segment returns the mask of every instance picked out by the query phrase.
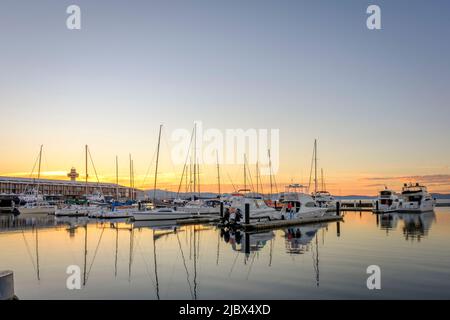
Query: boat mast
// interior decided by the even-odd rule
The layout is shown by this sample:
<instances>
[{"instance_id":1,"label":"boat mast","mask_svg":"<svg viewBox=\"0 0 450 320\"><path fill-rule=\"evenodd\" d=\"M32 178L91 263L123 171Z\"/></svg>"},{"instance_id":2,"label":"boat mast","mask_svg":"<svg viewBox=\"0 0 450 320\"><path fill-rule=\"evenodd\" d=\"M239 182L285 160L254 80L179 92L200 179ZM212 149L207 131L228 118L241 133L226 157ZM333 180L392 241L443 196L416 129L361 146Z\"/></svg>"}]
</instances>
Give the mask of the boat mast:
<instances>
[{"instance_id":1,"label":"boat mast","mask_svg":"<svg viewBox=\"0 0 450 320\"><path fill-rule=\"evenodd\" d=\"M131 162L131 180L133 188L133 200L136 200L136 189L134 187L134 159L132 159Z\"/></svg>"},{"instance_id":2,"label":"boat mast","mask_svg":"<svg viewBox=\"0 0 450 320\"><path fill-rule=\"evenodd\" d=\"M38 178L37 187L37 193L39 193L40 181L41 164L42 154L43 145L41 145L40 148L39 156L38 169L38 175L37 180Z\"/></svg>"},{"instance_id":3,"label":"boat mast","mask_svg":"<svg viewBox=\"0 0 450 320\"><path fill-rule=\"evenodd\" d=\"M193 178L194 176L193 184L193 189L194 195L197 191L196 187L197 183L197 178L196 169L197 171L196 165L197 157L196 159L197 139L197 125L195 122L194 127L194 154L193 173Z\"/></svg>"},{"instance_id":4,"label":"boat mast","mask_svg":"<svg viewBox=\"0 0 450 320\"><path fill-rule=\"evenodd\" d=\"M85 179L85 188L86 198L88 195L88 145L85 145L85 170L86 174Z\"/></svg>"},{"instance_id":5,"label":"boat mast","mask_svg":"<svg viewBox=\"0 0 450 320\"><path fill-rule=\"evenodd\" d=\"M119 190L118 173L118 156L116 156L116 198L117 202L119 198Z\"/></svg>"},{"instance_id":6,"label":"boat mast","mask_svg":"<svg viewBox=\"0 0 450 320\"><path fill-rule=\"evenodd\" d=\"M315 183L315 188L314 190L316 195L318 186L317 173L317 139L315 139L314 144L314 152L315 174L315 179L314 177Z\"/></svg>"},{"instance_id":7,"label":"boat mast","mask_svg":"<svg viewBox=\"0 0 450 320\"><path fill-rule=\"evenodd\" d=\"M155 170L154 188L153 197L153 206L155 206L156 200L156 190L157 178L159 161L160 143L161 136L162 124L161 124L159 128L158 143L157 150L157 154Z\"/></svg>"},{"instance_id":8,"label":"boat mast","mask_svg":"<svg viewBox=\"0 0 450 320\"><path fill-rule=\"evenodd\" d=\"M217 171L218 187L218 191L220 197L221 195L221 190L220 175L220 171L219 162L218 151L216 150L217 166Z\"/></svg>"},{"instance_id":9,"label":"boat mast","mask_svg":"<svg viewBox=\"0 0 450 320\"><path fill-rule=\"evenodd\" d=\"M321 168L321 187L322 191L325 191L324 183L323 168Z\"/></svg>"},{"instance_id":10,"label":"boat mast","mask_svg":"<svg viewBox=\"0 0 450 320\"><path fill-rule=\"evenodd\" d=\"M247 188L246 187L247 183L246 174L246 154L244 154L244 192Z\"/></svg>"},{"instance_id":11,"label":"boat mast","mask_svg":"<svg viewBox=\"0 0 450 320\"><path fill-rule=\"evenodd\" d=\"M268 149L269 164L270 176L269 174L270 178L270 199L272 199L273 188L272 175L272 165L271 158L270 149Z\"/></svg>"},{"instance_id":12,"label":"boat mast","mask_svg":"<svg viewBox=\"0 0 450 320\"><path fill-rule=\"evenodd\" d=\"M198 191L198 196L200 199L200 192L201 194L200 185L200 169L198 159L197 161L197 171L198 185L197 183L198 187L197 185Z\"/></svg>"},{"instance_id":13,"label":"boat mast","mask_svg":"<svg viewBox=\"0 0 450 320\"><path fill-rule=\"evenodd\" d=\"M129 154L129 181L130 189L130 193L129 195L131 200L133 200L133 193L132 176L132 161L131 154Z\"/></svg>"},{"instance_id":14,"label":"boat mast","mask_svg":"<svg viewBox=\"0 0 450 320\"><path fill-rule=\"evenodd\" d=\"M256 163L256 193L259 194L259 173L258 160Z\"/></svg>"}]
</instances>

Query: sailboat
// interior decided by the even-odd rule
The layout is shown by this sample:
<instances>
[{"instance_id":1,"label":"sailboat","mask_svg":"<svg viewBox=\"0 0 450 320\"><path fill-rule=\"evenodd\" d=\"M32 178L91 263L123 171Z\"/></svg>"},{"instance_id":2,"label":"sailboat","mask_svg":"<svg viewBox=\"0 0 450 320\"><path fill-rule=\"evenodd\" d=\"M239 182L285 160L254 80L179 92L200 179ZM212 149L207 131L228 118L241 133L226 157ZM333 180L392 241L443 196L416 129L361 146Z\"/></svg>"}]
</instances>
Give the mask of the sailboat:
<instances>
[{"instance_id":1,"label":"sailboat","mask_svg":"<svg viewBox=\"0 0 450 320\"><path fill-rule=\"evenodd\" d=\"M19 207L20 214L54 214L56 210L56 206L52 205L47 202L43 200L43 196L39 196L40 178L41 165L43 145L41 145L39 155L38 173L36 191L36 198L34 201L26 202L24 206Z\"/></svg>"},{"instance_id":2,"label":"sailboat","mask_svg":"<svg viewBox=\"0 0 450 320\"><path fill-rule=\"evenodd\" d=\"M199 164L194 161L193 180L190 177L189 185L189 189L193 183L193 193L191 193L191 201L184 201L180 199L179 195L185 174L185 172L187 173L187 163L190 155L189 151L183 169L181 180L178 188L177 197L174 201L174 203L179 210L190 213L199 215L204 214L210 215L213 214L220 214L220 197L216 199L200 199L200 179ZM193 130L190 144L188 149L191 151L191 145L194 141L194 154L193 156L196 160L196 124ZM217 163L217 173L219 196L220 194L220 169L219 164L218 151L216 151ZM198 197L196 200L193 194L197 193ZM186 175L186 181L187 179L187 174Z\"/></svg>"},{"instance_id":3,"label":"sailboat","mask_svg":"<svg viewBox=\"0 0 450 320\"><path fill-rule=\"evenodd\" d=\"M84 205L73 204L69 204L61 208L58 208L55 213L56 216L73 216L71 217L80 216L87 216L95 213L102 209L97 204L103 203L104 199L103 195L96 189L92 195L88 194L88 157L89 153L88 144L85 147L85 171L86 169L85 180L86 204Z\"/></svg>"},{"instance_id":4,"label":"sailboat","mask_svg":"<svg viewBox=\"0 0 450 320\"><path fill-rule=\"evenodd\" d=\"M142 211L136 211L132 213L132 219L136 221L143 221L166 220L172 220L185 219L194 216L190 213L184 212L181 210L177 210L177 208L159 208L154 210ZM158 140L156 161L155 172L154 186L153 193L153 204L156 204L156 193L158 170L159 161L160 145L161 137L162 125L160 125L159 130Z\"/></svg>"}]
</instances>

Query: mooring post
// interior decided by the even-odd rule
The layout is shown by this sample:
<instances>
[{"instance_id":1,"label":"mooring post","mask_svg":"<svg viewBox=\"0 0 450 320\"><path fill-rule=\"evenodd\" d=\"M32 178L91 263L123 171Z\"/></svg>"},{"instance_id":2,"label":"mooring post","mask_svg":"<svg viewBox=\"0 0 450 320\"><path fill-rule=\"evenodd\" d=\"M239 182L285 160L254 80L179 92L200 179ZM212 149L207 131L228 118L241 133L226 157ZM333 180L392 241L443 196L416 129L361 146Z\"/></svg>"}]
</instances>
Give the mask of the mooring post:
<instances>
[{"instance_id":1,"label":"mooring post","mask_svg":"<svg viewBox=\"0 0 450 320\"><path fill-rule=\"evenodd\" d=\"M14 291L14 282L13 271L7 270L5 271L0 271L0 300L9 300L14 299L15 296Z\"/></svg>"},{"instance_id":2,"label":"mooring post","mask_svg":"<svg viewBox=\"0 0 450 320\"><path fill-rule=\"evenodd\" d=\"M378 213L379 209L379 202L380 201L376 200L376 210Z\"/></svg>"},{"instance_id":3,"label":"mooring post","mask_svg":"<svg viewBox=\"0 0 450 320\"><path fill-rule=\"evenodd\" d=\"M250 222L250 204L248 203L246 203L245 206L244 222L245 224L249 224Z\"/></svg>"},{"instance_id":4,"label":"mooring post","mask_svg":"<svg viewBox=\"0 0 450 320\"><path fill-rule=\"evenodd\" d=\"M337 216L340 216L340 209L341 211L340 207L341 207L339 200L337 203L336 201L336 212Z\"/></svg>"},{"instance_id":5,"label":"mooring post","mask_svg":"<svg viewBox=\"0 0 450 320\"><path fill-rule=\"evenodd\" d=\"M220 218L222 218L223 220L224 214L224 206L223 202L220 202Z\"/></svg>"},{"instance_id":6,"label":"mooring post","mask_svg":"<svg viewBox=\"0 0 450 320\"><path fill-rule=\"evenodd\" d=\"M250 234L248 233L246 233L244 234L245 238L245 251L246 255L250 254Z\"/></svg>"}]
</instances>

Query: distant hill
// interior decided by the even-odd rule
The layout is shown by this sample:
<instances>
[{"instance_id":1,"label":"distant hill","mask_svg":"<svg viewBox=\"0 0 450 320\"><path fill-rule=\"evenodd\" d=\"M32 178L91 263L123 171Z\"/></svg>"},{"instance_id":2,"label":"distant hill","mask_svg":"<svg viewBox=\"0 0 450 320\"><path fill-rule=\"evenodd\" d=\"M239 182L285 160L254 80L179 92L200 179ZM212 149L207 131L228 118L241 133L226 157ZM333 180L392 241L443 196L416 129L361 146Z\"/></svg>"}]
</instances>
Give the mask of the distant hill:
<instances>
[{"instance_id":1,"label":"distant hill","mask_svg":"<svg viewBox=\"0 0 450 320\"><path fill-rule=\"evenodd\" d=\"M450 194L444 194L436 193L432 193L432 197L438 199L450 199Z\"/></svg>"},{"instance_id":2,"label":"distant hill","mask_svg":"<svg viewBox=\"0 0 450 320\"><path fill-rule=\"evenodd\" d=\"M376 197L376 196L357 195L348 195L346 196L334 196L335 199L340 200L365 200L377 198Z\"/></svg>"},{"instance_id":3,"label":"distant hill","mask_svg":"<svg viewBox=\"0 0 450 320\"><path fill-rule=\"evenodd\" d=\"M376 198L376 196L358 195L347 195L343 196L335 196L335 199L340 200L368 200ZM177 197L177 193L172 191L168 191L157 189L156 192L156 199L168 199L172 198L172 199ZM217 193L207 192L201 192L200 195L201 198L215 198L219 195ZM432 193L433 198L440 199L450 199L450 194ZM142 192L146 198L153 198L153 190L146 190ZM183 192L178 195L181 198L187 198L191 195ZM278 198L279 194L273 194L274 198Z\"/></svg>"}]
</instances>

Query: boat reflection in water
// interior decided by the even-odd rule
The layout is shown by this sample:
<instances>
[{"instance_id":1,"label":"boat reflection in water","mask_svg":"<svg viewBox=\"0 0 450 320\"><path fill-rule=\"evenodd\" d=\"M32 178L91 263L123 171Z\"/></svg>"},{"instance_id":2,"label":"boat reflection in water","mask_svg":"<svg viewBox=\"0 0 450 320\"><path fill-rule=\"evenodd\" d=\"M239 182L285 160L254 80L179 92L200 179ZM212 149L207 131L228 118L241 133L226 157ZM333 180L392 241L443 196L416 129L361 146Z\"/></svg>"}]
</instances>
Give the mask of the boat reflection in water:
<instances>
[{"instance_id":1,"label":"boat reflection in water","mask_svg":"<svg viewBox=\"0 0 450 320\"><path fill-rule=\"evenodd\" d=\"M38 218L0 215L0 257L5 269L14 270L15 293L22 299L182 299L275 298L371 298L371 294L354 275L357 269L364 275L366 266L376 261L395 271L395 276L385 275L386 286L393 284L383 298L412 298L422 296L424 288L430 297L447 298L450 287L447 281L450 259L447 255L450 231L450 208L437 208L436 213L394 213L374 215L368 212L345 214L344 221L295 226L255 233L209 225L178 225L172 222L113 220L98 220L87 218L42 216ZM79 266L81 290L66 289L67 266ZM427 279L419 288L413 280L418 274ZM332 291L338 285L344 289L338 292ZM406 266L411 270L407 273L401 272ZM395 285L398 280L405 288ZM427 252L426 260L420 253ZM421 241L432 237L434 241Z\"/></svg>"},{"instance_id":2,"label":"boat reflection in water","mask_svg":"<svg viewBox=\"0 0 450 320\"><path fill-rule=\"evenodd\" d=\"M429 211L422 213L393 213L378 215L377 218L377 223L380 227L380 229L385 230L387 234L392 230L396 230L399 226L399 221L401 225L401 230L406 240L416 241L414 240L420 241L422 238L427 236L431 228L433 223L436 222L436 215L434 211Z\"/></svg>"}]
</instances>

